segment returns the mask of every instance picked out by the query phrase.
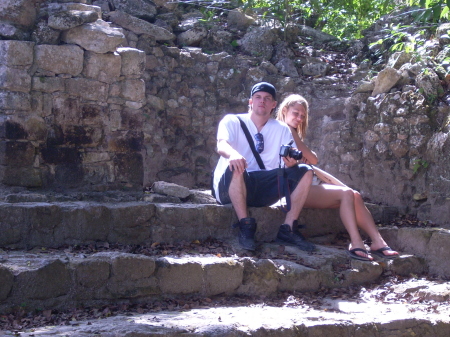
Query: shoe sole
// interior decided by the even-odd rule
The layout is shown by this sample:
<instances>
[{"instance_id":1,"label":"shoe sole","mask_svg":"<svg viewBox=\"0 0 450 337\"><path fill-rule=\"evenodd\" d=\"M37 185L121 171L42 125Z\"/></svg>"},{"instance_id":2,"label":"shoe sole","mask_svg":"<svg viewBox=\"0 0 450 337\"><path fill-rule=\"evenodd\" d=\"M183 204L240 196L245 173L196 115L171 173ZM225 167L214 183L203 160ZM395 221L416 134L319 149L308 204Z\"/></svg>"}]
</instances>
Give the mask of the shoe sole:
<instances>
[{"instance_id":1,"label":"shoe sole","mask_svg":"<svg viewBox=\"0 0 450 337\"><path fill-rule=\"evenodd\" d=\"M304 249L297 245L298 244L287 242L289 241L283 241L285 240L279 239L278 238L274 241L277 243L279 243L290 246L295 247L301 250L309 252L313 252L316 248L315 247L311 249Z\"/></svg>"}]
</instances>

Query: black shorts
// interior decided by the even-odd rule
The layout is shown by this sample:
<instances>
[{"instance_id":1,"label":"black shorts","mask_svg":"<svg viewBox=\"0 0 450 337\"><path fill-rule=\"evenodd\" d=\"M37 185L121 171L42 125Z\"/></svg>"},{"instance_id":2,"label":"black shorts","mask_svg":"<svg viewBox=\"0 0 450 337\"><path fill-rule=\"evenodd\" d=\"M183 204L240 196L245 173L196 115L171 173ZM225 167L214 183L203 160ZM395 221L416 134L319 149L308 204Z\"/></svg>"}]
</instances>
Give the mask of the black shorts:
<instances>
[{"instance_id":1,"label":"black shorts","mask_svg":"<svg viewBox=\"0 0 450 337\"><path fill-rule=\"evenodd\" d=\"M280 169L275 169L271 170L265 170L249 172L245 171L244 174L244 179L247 190L247 205L251 207L263 207L272 205L281 199L284 195L280 185L282 177L278 178L278 173ZM306 172L313 169L309 165L301 164L292 167L283 169L287 178L289 190L291 192L295 189L297 185ZM218 188L219 197L222 204L229 204L231 201L228 192L232 176L232 172L228 167L220 180Z\"/></svg>"}]
</instances>

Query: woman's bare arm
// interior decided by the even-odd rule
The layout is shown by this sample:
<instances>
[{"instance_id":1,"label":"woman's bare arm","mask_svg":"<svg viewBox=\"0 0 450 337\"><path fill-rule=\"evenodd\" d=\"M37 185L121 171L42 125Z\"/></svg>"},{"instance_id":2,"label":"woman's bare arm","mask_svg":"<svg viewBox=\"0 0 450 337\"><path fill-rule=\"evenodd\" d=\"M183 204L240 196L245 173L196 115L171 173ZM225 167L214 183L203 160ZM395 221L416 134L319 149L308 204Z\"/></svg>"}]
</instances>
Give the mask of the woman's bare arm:
<instances>
[{"instance_id":1,"label":"woman's bare arm","mask_svg":"<svg viewBox=\"0 0 450 337\"><path fill-rule=\"evenodd\" d=\"M305 163L315 165L318 163L318 159L316 154L312 151L309 148L300 138L296 130L290 127L292 135L297 146L298 150L302 151L303 159L306 159Z\"/></svg>"}]
</instances>

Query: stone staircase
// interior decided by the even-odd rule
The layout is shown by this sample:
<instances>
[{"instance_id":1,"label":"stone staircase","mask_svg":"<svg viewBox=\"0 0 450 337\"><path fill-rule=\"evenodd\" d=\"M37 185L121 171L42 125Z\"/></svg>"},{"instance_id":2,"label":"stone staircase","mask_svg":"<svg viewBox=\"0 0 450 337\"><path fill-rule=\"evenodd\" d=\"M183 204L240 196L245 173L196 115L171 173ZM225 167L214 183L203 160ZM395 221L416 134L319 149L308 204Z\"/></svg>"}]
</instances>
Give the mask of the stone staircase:
<instances>
[{"instance_id":1,"label":"stone staircase","mask_svg":"<svg viewBox=\"0 0 450 337\"><path fill-rule=\"evenodd\" d=\"M213 299L218 296L248 296L256 298L269 298L281 293L307 293L327 289L335 289L377 282L384 273L407 276L429 273L447 280L450 276L450 262L449 230L437 228L381 228L383 235L389 244L402 252L402 256L394 261L362 262L348 259L344 246L330 245L344 231L337 210L303 210L299 221L307 225L303 233L318 245L318 250L312 254L271 242L285 215L276 207L252 208L249 213L258 220L257 240L260 246L255 254L242 251L236 241L236 233L230 226L237 220L231 207L211 204L152 202L141 196L114 197L101 194L94 198L31 194L9 194L0 205L0 318L15 310L34 311L60 310L116 304L136 304L163 299L204 298ZM164 312L138 317L111 317L101 322L86 322L67 327L43 328L32 332L21 331L22 335L52 336L57 335L93 336L97 330L103 336L316 336L335 327L337 335L360 336L383 336L378 331L398 331L399 336L410 330L420 336L450 336L450 317L410 315L410 321L403 315L371 317L382 305L371 303L375 308L364 307L364 317L357 317L362 308L339 312L337 317L329 316L326 308L305 312L299 308L274 308L265 310L261 308L216 306L205 311L194 309L175 314ZM368 205L377 222L387 223L394 213L392 208ZM188 242L193 249L177 253L172 250L151 254L151 248L175 245L180 242ZM199 249L212 238L224 243L215 250L214 241L206 252ZM87 245L91 250L77 249ZM121 331L114 329L118 324L122 327ZM342 305L334 301L329 306ZM5 331L5 336L14 333Z\"/></svg>"}]
</instances>

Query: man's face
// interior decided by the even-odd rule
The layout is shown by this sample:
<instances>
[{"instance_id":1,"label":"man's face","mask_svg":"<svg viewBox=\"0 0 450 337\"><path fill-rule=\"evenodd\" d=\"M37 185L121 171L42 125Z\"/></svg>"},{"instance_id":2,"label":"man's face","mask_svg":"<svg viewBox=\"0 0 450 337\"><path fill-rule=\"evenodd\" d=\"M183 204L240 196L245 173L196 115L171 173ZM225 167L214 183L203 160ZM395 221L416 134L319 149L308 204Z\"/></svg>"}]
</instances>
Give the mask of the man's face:
<instances>
[{"instance_id":1,"label":"man's face","mask_svg":"<svg viewBox=\"0 0 450 337\"><path fill-rule=\"evenodd\" d=\"M257 115L266 116L270 116L270 115L272 111L276 106L277 102L273 99L273 96L269 93L262 91L260 91L255 93L249 101L249 106L250 104L252 112Z\"/></svg>"}]
</instances>

